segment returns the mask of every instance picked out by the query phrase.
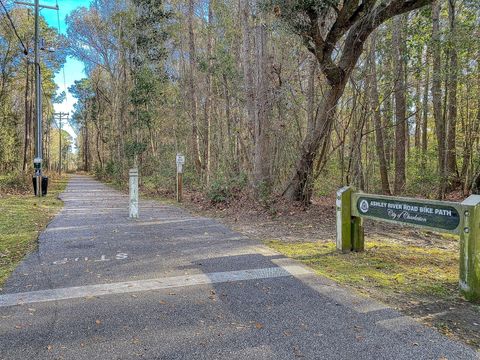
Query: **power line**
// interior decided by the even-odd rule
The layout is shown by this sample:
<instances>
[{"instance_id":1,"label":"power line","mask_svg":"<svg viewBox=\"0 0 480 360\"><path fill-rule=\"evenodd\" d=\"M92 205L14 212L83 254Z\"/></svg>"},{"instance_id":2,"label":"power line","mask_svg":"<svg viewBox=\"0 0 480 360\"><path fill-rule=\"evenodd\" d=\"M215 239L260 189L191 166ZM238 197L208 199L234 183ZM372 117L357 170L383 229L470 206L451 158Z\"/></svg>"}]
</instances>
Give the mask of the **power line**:
<instances>
[{"instance_id":1,"label":"power line","mask_svg":"<svg viewBox=\"0 0 480 360\"><path fill-rule=\"evenodd\" d=\"M0 4L1 4L8 19L11 25L16 36L20 42L23 48L23 51L25 55L28 55L28 51L21 38L20 37L7 9L6 8L2 0L0 0Z\"/></svg>"}]
</instances>

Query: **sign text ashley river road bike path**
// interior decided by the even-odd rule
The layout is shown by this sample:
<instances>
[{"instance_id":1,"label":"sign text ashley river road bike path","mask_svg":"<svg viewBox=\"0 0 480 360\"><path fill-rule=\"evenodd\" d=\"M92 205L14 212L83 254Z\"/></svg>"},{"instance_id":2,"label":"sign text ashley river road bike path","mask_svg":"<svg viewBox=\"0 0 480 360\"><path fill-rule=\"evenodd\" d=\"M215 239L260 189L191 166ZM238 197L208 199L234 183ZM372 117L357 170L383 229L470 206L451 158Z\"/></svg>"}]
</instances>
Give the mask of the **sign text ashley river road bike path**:
<instances>
[{"instance_id":1,"label":"sign text ashley river road bike path","mask_svg":"<svg viewBox=\"0 0 480 360\"><path fill-rule=\"evenodd\" d=\"M402 198L392 199L364 196L360 196L356 203L357 209L361 216L406 223L421 226L425 226L449 231L453 231L457 229L460 223L460 215L456 208L450 205L427 202L404 200Z\"/></svg>"}]
</instances>

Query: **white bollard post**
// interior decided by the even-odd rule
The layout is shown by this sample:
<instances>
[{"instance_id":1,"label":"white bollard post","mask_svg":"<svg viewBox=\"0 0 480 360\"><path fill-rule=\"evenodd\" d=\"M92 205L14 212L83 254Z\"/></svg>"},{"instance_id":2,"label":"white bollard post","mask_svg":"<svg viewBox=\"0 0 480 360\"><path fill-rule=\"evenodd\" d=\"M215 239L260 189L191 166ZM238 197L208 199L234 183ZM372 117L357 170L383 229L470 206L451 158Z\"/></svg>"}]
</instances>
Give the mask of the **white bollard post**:
<instances>
[{"instance_id":1,"label":"white bollard post","mask_svg":"<svg viewBox=\"0 0 480 360\"><path fill-rule=\"evenodd\" d=\"M129 182L130 196L129 213L129 217L132 218L137 218L139 217L138 212L138 196L139 198L138 189L138 168L134 168L129 170Z\"/></svg>"}]
</instances>

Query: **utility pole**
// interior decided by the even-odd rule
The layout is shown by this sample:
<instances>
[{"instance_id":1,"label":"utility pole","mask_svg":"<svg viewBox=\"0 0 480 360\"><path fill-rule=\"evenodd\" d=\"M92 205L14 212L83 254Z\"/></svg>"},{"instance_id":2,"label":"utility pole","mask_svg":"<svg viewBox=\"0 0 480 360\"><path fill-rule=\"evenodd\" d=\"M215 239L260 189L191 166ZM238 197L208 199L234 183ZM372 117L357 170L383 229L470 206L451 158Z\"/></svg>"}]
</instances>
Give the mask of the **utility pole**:
<instances>
[{"instance_id":1,"label":"utility pole","mask_svg":"<svg viewBox=\"0 0 480 360\"><path fill-rule=\"evenodd\" d=\"M59 174L61 177L62 167L62 115L60 112L59 121Z\"/></svg>"},{"instance_id":2,"label":"utility pole","mask_svg":"<svg viewBox=\"0 0 480 360\"><path fill-rule=\"evenodd\" d=\"M62 169L62 117L65 116L67 117L67 121L68 119L69 113L66 113L60 112L58 113L54 113L54 116L58 116L59 126L58 125L59 133L59 164L58 169L59 175L61 175Z\"/></svg>"},{"instance_id":3,"label":"utility pole","mask_svg":"<svg viewBox=\"0 0 480 360\"><path fill-rule=\"evenodd\" d=\"M34 163L35 175L34 173L35 181L36 195L40 197L42 196L42 191L41 187L42 179L42 155L43 151L42 140L42 114L41 81L39 54L39 13L40 9L44 8L56 10L58 11L58 6L39 5L39 0L35 0L34 3L30 3L21 1L14 2L21 5L32 6L34 7L34 22L35 26L34 37L34 58L35 74L36 118L37 125L36 129L35 156Z\"/></svg>"}]
</instances>

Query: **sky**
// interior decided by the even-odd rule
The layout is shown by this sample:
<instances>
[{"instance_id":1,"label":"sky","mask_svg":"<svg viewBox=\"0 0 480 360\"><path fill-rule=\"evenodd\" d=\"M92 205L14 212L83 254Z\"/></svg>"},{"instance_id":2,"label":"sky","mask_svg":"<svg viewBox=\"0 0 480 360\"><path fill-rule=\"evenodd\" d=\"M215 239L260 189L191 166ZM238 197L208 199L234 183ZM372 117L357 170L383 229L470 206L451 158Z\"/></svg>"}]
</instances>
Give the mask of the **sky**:
<instances>
[{"instance_id":1,"label":"sky","mask_svg":"<svg viewBox=\"0 0 480 360\"><path fill-rule=\"evenodd\" d=\"M56 74L55 81L58 87L58 94L65 90L66 98L63 103L54 105L55 109L55 112L61 112L73 114L73 107L75 103L75 99L68 92L68 87L72 85L75 80L79 80L85 77L84 68L83 63L74 58L68 57L63 70ZM90 0L40 0L40 4L55 6L58 1L59 15L56 10L46 9L42 9L41 14L46 20L51 27L58 28L58 15L60 20L60 32L65 35L66 31L66 25L65 20L67 15L76 8L81 7L88 7L90 3ZM75 138L75 134L73 130L69 125L64 128Z\"/></svg>"}]
</instances>

